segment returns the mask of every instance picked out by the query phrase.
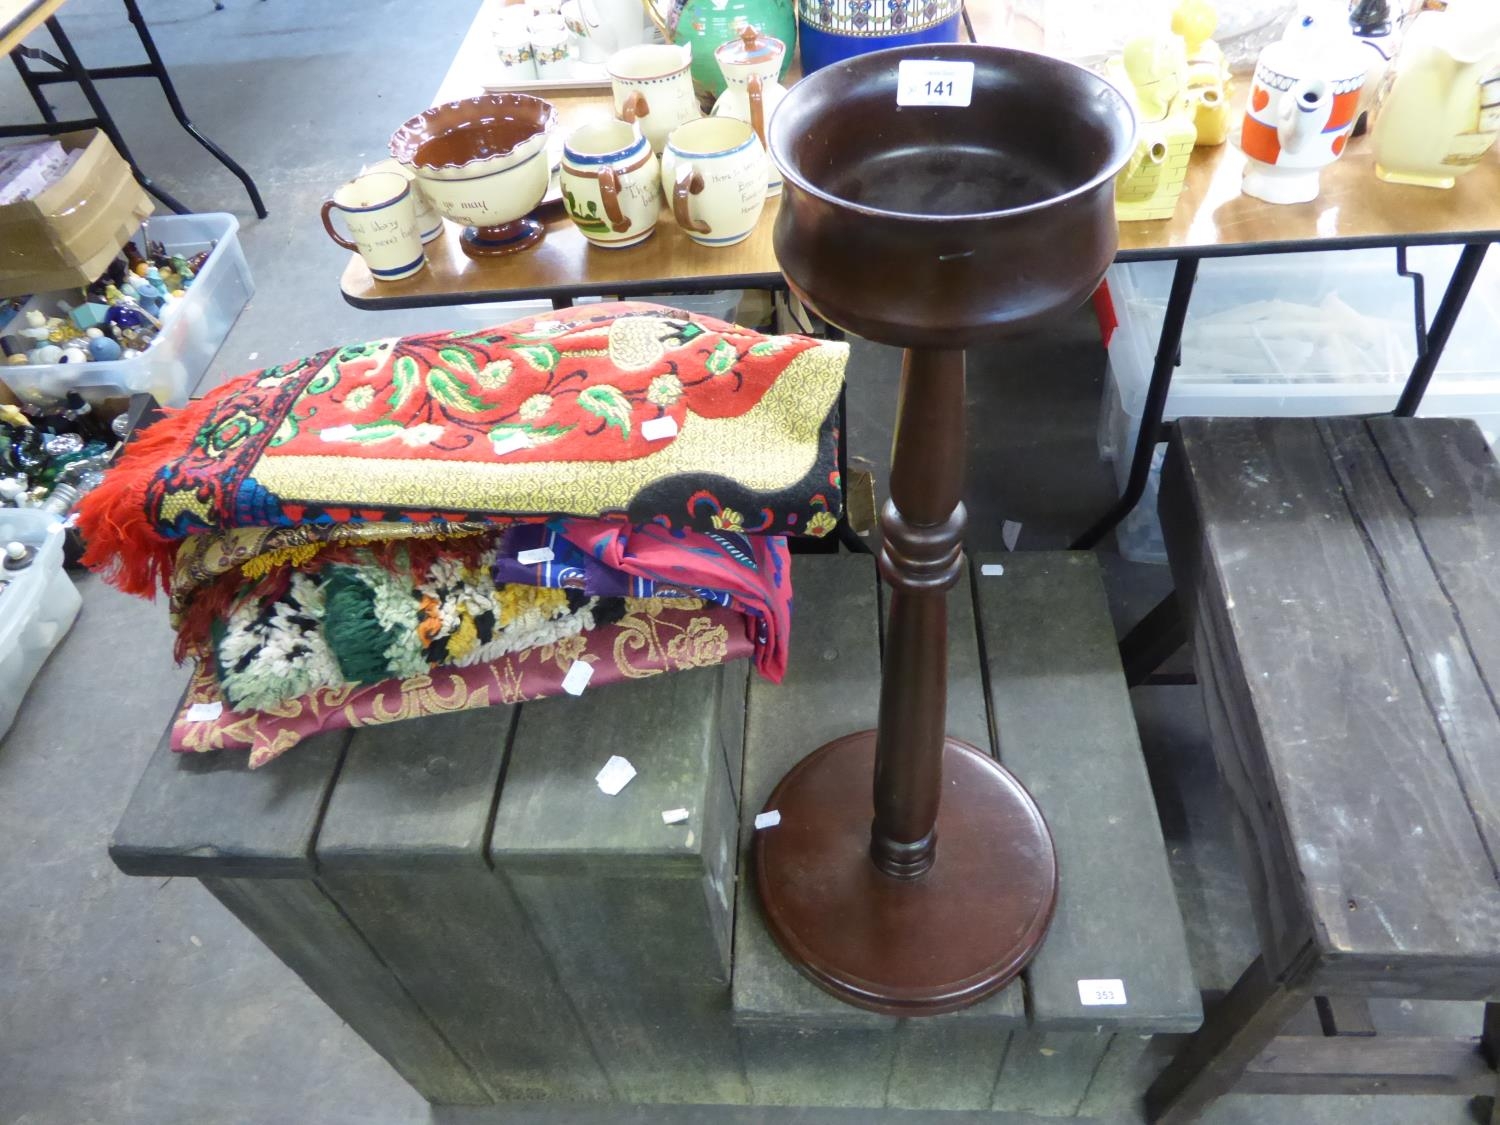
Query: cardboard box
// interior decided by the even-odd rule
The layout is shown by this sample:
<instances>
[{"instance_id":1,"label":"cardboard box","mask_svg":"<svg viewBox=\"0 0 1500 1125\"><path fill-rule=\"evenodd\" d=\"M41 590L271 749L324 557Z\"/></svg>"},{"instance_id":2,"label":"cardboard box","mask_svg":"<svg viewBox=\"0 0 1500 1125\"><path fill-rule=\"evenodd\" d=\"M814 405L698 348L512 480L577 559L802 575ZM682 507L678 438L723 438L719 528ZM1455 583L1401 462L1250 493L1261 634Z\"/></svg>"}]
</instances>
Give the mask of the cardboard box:
<instances>
[{"instance_id":1,"label":"cardboard box","mask_svg":"<svg viewBox=\"0 0 1500 1125\"><path fill-rule=\"evenodd\" d=\"M135 180L129 166L101 131L90 130L58 136L65 149L82 151L71 167L55 182L33 198L0 207L0 297L87 285L96 279L154 209L154 204Z\"/></svg>"}]
</instances>

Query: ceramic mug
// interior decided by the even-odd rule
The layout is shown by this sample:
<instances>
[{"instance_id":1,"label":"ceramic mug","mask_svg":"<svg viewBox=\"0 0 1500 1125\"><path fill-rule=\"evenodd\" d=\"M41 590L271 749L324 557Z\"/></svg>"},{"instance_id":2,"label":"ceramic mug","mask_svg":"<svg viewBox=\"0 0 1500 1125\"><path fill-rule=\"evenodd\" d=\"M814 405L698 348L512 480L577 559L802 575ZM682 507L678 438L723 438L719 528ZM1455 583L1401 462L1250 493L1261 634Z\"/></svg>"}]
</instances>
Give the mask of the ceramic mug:
<instances>
[{"instance_id":1,"label":"ceramic mug","mask_svg":"<svg viewBox=\"0 0 1500 1125\"><path fill-rule=\"evenodd\" d=\"M534 16L529 25L532 54L538 79L546 81L555 81L573 78L572 34L561 15L549 12Z\"/></svg>"},{"instance_id":2,"label":"ceramic mug","mask_svg":"<svg viewBox=\"0 0 1500 1125\"><path fill-rule=\"evenodd\" d=\"M340 187L321 205L322 224L336 243L360 254L375 279L392 281L410 276L422 268L425 262L412 186L402 174L381 171L359 176ZM330 212L336 209L342 212L353 239L345 239L334 228Z\"/></svg>"},{"instance_id":3,"label":"ceramic mug","mask_svg":"<svg viewBox=\"0 0 1500 1125\"><path fill-rule=\"evenodd\" d=\"M431 202L423 192L414 172L393 158L387 158L376 163L361 168L361 175L377 172L393 172L402 176L411 184L421 240L425 244L439 237L443 232L442 218L433 208Z\"/></svg>"},{"instance_id":4,"label":"ceramic mug","mask_svg":"<svg viewBox=\"0 0 1500 1125\"><path fill-rule=\"evenodd\" d=\"M621 248L641 243L653 233L660 211L660 176L658 159L636 125L610 120L582 126L570 133L564 144L560 176L565 206L571 219L588 241L600 247Z\"/></svg>"},{"instance_id":5,"label":"ceramic mug","mask_svg":"<svg viewBox=\"0 0 1500 1125\"><path fill-rule=\"evenodd\" d=\"M683 124L672 132L661 159L662 182L678 225L695 241L708 246L723 246L740 242L750 234L760 217L767 193L767 156L750 123L726 117L709 117Z\"/></svg>"},{"instance_id":6,"label":"ceramic mug","mask_svg":"<svg viewBox=\"0 0 1500 1125\"><path fill-rule=\"evenodd\" d=\"M606 67L610 76L616 117L627 123L638 124L654 152L661 153L671 132L679 126L702 116L691 78L691 49L685 45L641 44L618 51L610 57Z\"/></svg>"},{"instance_id":7,"label":"ceramic mug","mask_svg":"<svg viewBox=\"0 0 1500 1125\"><path fill-rule=\"evenodd\" d=\"M526 8L519 6L501 7L492 29L492 37L499 60L501 72L499 82L503 84L535 80L537 75L529 26L529 14Z\"/></svg>"}]
</instances>

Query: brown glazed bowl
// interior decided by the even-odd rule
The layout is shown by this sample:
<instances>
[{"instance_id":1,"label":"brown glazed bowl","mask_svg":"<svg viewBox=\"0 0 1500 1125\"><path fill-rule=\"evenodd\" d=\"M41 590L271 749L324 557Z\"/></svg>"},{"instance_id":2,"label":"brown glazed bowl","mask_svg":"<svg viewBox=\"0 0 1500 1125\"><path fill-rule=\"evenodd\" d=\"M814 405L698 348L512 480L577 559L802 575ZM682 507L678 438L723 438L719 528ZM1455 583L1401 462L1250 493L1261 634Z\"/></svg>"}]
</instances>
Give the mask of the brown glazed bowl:
<instances>
[{"instance_id":1,"label":"brown glazed bowl","mask_svg":"<svg viewBox=\"0 0 1500 1125\"><path fill-rule=\"evenodd\" d=\"M546 142L558 116L550 102L524 94L486 94L433 107L403 124L391 138L390 151L397 160L414 171L423 192L438 212L458 224L466 224L461 245L472 257L508 253L534 244L542 236L542 225L526 217L542 200L551 177Z\"/></svg>"},{"instance_id":2,"label":"brown glazed bowl","mask_svg":"<svg viewBox=\"0 0 1500 1125\"><path fill-rule=\"evenodd\" d=\"M904 347L953 348L1025 331L1079 304L1095 289L1117 248L1113 181L1134 148L1135 120L1127 101L1109 82L1078 66L1027 51L966 44L903 47L857 56L821 69L793 86L769 125L769 150L786 183L774 233L774 248L790 288L825 320L868 339ZM903 59L973 63L972 101L968 106L897 106L898 70Z\"/></svg>"}]
</instances>

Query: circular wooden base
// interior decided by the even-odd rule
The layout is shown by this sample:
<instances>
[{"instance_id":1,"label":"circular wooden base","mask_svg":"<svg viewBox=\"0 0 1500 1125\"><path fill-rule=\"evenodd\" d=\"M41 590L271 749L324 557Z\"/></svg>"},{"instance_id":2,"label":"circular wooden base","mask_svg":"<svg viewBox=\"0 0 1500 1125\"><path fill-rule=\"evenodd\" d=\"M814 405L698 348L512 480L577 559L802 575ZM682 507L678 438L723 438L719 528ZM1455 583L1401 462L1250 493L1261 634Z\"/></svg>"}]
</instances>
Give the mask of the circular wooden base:
<instances>
[{"instance_id":1,"label":"circular wooden base","mask_svg":"<svg viewBox=\"0 0 1500 1125\"><path fill-rule=\"evenodd\" d=\"M1042 943L1056 902L1057 866L1051 836L1033 799L1010 773L976 748L950 738L945 741L935 863L923 877L897 880L879 871L870 857L875 731L864 731L827 743L790 769L763 808L780 812L780 824L756 832L753 849L757 887L769 930L791 963L826 991L856 1006L896 1016L934 1015L967 1007L999 990L1020 972Z\"/></svg>"},{"instance_id":2,"label":"circular wooden base","mask_svg":"<svg viewBox=\"0 0 1500 1125\"><path fill-rule=\"evenodd\" d=\"M469 257L482 258L510 254L529 247L540 241L545 229L539 221L528 217L493 227L481 228L473 226L466 226L460 239L462 248Z\"/></svg>"}]
</instances>

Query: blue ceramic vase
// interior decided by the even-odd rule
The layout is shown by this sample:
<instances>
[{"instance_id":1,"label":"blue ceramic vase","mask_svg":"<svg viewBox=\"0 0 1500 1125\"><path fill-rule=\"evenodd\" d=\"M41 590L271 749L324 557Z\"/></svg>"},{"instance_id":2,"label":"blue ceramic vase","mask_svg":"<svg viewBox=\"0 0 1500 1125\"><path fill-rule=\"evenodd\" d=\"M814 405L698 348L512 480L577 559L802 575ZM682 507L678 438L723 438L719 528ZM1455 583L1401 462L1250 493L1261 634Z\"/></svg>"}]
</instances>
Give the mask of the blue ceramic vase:
<instances>
[{"instance_id":1,"label":"blue ceramic vase","mask_svg":"<svg viewBox=\"0 0 1500 1125\"><path fill-rule=\"evenodd\" d=\"M958 42L960 35L962 0L804 0L799 6L800 46L803 71L809 73L845 58L891 47Z\"/></svg>"}]
</instances>

